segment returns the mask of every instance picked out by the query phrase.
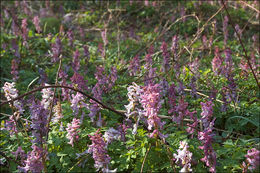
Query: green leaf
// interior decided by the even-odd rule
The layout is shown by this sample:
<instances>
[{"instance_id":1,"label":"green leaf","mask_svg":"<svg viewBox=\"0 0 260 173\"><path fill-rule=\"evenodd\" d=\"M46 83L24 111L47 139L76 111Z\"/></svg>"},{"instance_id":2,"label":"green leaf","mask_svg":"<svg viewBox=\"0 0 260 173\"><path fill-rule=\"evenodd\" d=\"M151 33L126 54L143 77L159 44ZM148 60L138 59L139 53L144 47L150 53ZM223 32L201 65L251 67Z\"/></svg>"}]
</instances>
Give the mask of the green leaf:
<instances>
[{"instance_id":1,"label":"green leaf","mask_svg":"<svg viewBox=\"0 0 260 173\"><path fill-rule=\"evenodd\" d=\"M232 116L234 117L230 117L227 121L231 121L229 120L236 118L240 118L245 120L251 123L257 127L259 128L259 122L255 122L247 118L240 116Z\"/></svg>"}]
</instances>

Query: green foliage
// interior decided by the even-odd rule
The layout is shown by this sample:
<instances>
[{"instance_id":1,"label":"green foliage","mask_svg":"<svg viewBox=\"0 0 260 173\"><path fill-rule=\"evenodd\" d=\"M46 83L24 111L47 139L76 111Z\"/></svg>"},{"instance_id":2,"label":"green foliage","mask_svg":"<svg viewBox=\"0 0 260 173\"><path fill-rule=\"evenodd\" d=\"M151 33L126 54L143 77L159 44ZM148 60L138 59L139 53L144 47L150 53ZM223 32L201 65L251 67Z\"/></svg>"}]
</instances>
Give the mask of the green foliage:
<instances>
[{"instance_id":1,"label":"green foliage","mask_svg":"<svg viewBox=\"0 0 260 173\"><path fill-rule=\"evenodd\" d=\"M47 15L40 18L41 33L37 33L32 19L36 14L41 15L39 11L48 5L40 1L36 3L30 2L34 15L28 16L21 7L17 7L17 21L21 29L22 19L28 18L28 38L26 43L21 35L17 37L12 30L12 17L8 17L1 11L3 22L1 28L1 61L0 65L1 79L1 86L6 82L13 82L12 67L12 59L19 59L18 73L19 79L15 81L19 96L39 86L43 77L40 70L48 77L46 83L55 84L60 62L52 63L53 53L52 49L58 37L62 41L62 63L60 68L66 72L68 76L66 80L67 84L76 87L71 81L74 71L72 67L74 52L78 49L80 53L79 61L80 65L78 72L87 82L88 89L83 92L92 95L91 89L97 84L96 67L101 66L105 68L105 74L111 74L110 67L115 67L118 73L118 77L113 87L106 93L102 94L102 103L120 111L125 110L125 106L129 103L127 96L127 88L133 81L141 86L145 84L145 78L149 72L145 66L145 60L150 44L154 46L153 62L152 67L157 69L154 82L159 83L162 79L166 79L168 83L178 86L180 81L185 85L184 94L177 93L176 105L179 104L180 95L185 97L189 111L196 111L195 116L200 120L202 111L200 103L208 100L213 90L217 90L213 113L215 119L213 148L217 156L216 172L242 172L241 166L249 149L254 148L259 149L259 133L260 91L250 69L245 72L240 68L241 60L245 60L244 51L238 39L234 37L234 31L229 22L228 29L228 43L224 46L222 23L225 15L224 10L215 16L217 30L213 32L213 23L207 21L221 6L217 4L212 5L206 2L198 6L192 1L156 1L157 6L145 6L134 2L131 6L126 0L118 3L111 1L76 1L52 2L49 8L53 10L53 16ZM175 162L173 156L179 148L180 141L187 141L192 157L192 172L208 172L209 168L201 160L204 156L203 150L198 148L203 145L198 139L198 131L202 131L202 124L198 125L193 135L187 133L187 121L183 121L179 124L172 121L168 95L161 97L162 105L159 114L166 116L160 120L167 122L164 126L163 133L168 135L166 141L149 137L151 131L147 130L146 123L140 121L136 135L132 134L133 128L128 128L125 136L126 140L116 140L107 146L108 154L111 158L109 167L121 172L177 172L181 170L181 165ZM47 172L98 172L94 166L95 162L91 154L76 155L88 150L91 141L88 135L93 135L99 128L103 134L111 127L117 129L121 123L126 122L126 118L104 108L99 111L103 122L101 128L97 124L97 117L92 121L88 116L91 110L81 107L77 116L72 110L70 101L62 101L61 88L56 88L56 99L61 101L62 120L57 123L51 121L49 134L45 146L49 154L46 160ZM18 163L22 163L21 157L15 158L14 153L20 145L26 154L32 151L32 118L28 107L32 104L29 100L30 96L25 96L23 101L25 113L17 119L17 126L19 130L17 134L10 134L6 127L9 118L13 113L14 109L7 104L1 107L1 118L0 149L6 156L1 154L0 166L2 172L18 172ZM223 87L229 86L230 82L224 74L216 75L212 69L212 60L215 56L213 47L219 47L221 58L225 57L224 50L229 47L232 51L233 69L234 80L236 84L237 100L231 100L227 105L227 111L222 111L223 101ZM259 24L254 23L254 11L240 7L236 8L229 6L228 10L234 24L239 24L240 28L244 29L242 40L249 55L253 54L259 60L259 50L253 46L252 33L257 33ZM73 118L79 118L83 112L86 116L80 126L79 139L75 142L73 147L69 144L66 128ZM161 70L163 58L160 46L164 40L167 44L170 57L170 68L166 73ZM141 70L134 76L130 76L128 68L130 61L139 54ZM177 53L181 52L179 57L174 57L171 49L173 35L179 35L179 45ZM106 56L102 57L99 45L104 43L100 33L107 29L108 44L103 46ZM65 24L62 12L55 12L62 5L65 14L71 14L73 20ZM196 96L192 96L190 81L196 76ZM74 32L73 46L69 46L69 39L66 32L70 29ZM211 46L204 48L202 37L204 35L213 42ZM181 16L181 7L185 7L186 15L193 15L176 22ZM15 52L12 43L15 39L21 57L15 57ZM199 68L191 70L191 65L197 57L199 61ZM5 1L3 7L8 8L14 8L15 3ZM180 64L180 75L176 77L177 71L174 66L177 60ZM89 51L89 60L84 54L83 46L87 46ZM35 92L34 97L41 100L43 95L39 92ZM6 100L3 89L1 87L1 101ZM202 33L195 39L199 29L203 29ZM136 118L132 118L130 124L136 123ZM84 29L83 38L80 32L80 27ZM64 33L60 32L61 24L64 28ZM91 104L88 98L83 102ZM256 75L259 69L254 68ZM58 77L58 84L62 81ZM24 119L30 120L27 124ZM188 46L194 40L193 44Z\"/></svg>"}]
</instances>

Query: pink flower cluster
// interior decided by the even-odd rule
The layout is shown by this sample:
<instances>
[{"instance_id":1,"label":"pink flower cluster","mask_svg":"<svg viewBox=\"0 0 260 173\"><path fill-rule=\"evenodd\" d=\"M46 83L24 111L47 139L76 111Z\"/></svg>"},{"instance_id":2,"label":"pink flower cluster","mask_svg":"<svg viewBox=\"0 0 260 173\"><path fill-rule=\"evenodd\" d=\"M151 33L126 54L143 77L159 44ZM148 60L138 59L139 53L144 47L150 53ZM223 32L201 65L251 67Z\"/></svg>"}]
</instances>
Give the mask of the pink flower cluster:
<instances>
[{"instance_id":1,"label":"pink flower cluster","mask_svg":"<svg viewBox=\"0 0 260 173\"><path fill-rule=\"evenodd\" d=\"M42 160L42 156L43 158L45 154L46 156L46 152L41 148L35 145L33 145L32 148L33 150L27 154L27 159L23 162L25 163L25 167L18 167L20 171L25 172L31 171L33 173L37 173L41 172L44 168L44 166Z\"/></svg>"},{"instance_id":2,"label":"pink flower cluster","mask_svg":"<svg viewBox=\"0 0 260 173\"><path fill-rule=\"evenodd\" d=\"M163 138L166 138L159 132L159 128L161 131L163 128L164 122L163 124L158 116L159 111L161 107L160 98L160 91L159 89L160 85L158 84L154 84L156 85L150 85L146 86L143 88L143 92L140 97L141 98L140 102L144 110L144 115L147 119L148 127L149 130L152 130L152 127L154 127L154 130L150 137L153 137L158 135Z\"/></svg>"},{"instance_id":3,"label":"pink flower cluster","mask_svg":"<svg viewBox=\"0 0 260 173\"><path fill-rule=\"evenodd\" d=\"M92 93L94 97L95 98L100 101L102 100L102 94L110 91L115 83L115 82L117 79L117 71L115 67L112 67L111 69L111 73L107 76L105 73L105 69L102 67L97 67L97 70L95 74L95 78L97 79L97 83L95 85L92 89ZM93 120L95 116L96 116L100 109L99 104L92 100L90 100L90 103L92 103L90 106L90 112L89 117Z\"/></svg>"},{"instance_id":4,"label":"pink flower cluster","mask_svg":"<svg viewBox=\"0 0 260 173\"><path fill-rule=\"evenodd\" d=\"M59 73L59 77L61 80L59 83L62 85L66 86L67 84L68 86L67 81L68 74L67 76L66 72L61 69ZM69 93L70 91L68 89L62 88L62 94L61 94L63 97L63 101L68 100L70 99L70 95Z\"/></svg>"},{"instance_id":5,"label":"pink flower cluster","mask_svg":"<svg viewBox=\"0 0 260 173\"><path fill-rule=\"evenodd\" d=\"M15 117L17 116L17 112L15 112L14 115L13 115L8 118L10 119L5 121L5 125L3 129L1 130L5 130L9 131L10 135L13 135L15 132L17 135L18 131L16 124Z\"/></svg>"},{"instance_id":6,"label":"pink flower cluster","mask_svg":"<svg viewBox=\"0 0 260 173\"><path fill-rule=\"evenodd\" d=\"M163 58L162 71L164 72L168 71L169 67L170 67L169 63L170 59L170 55L168 51L166 42L164 40L161 46L161 49Z\"/></svg>"},{"instance_id":7,"label":"pink flower cluster","mask_svg":"<svg viewBox=\"0 0 260 173\"><path fill-rule=\"evenodd\" d=\"M197 112L195 111L191 112L189 112L190 119L194 120L193 121L193 123L192 124L188 123L187 124L188 128L185 130L190 134L192 134L191 138L193 138L193 137L195 131L195 127L196 128L199 122L196 116L197 115L193 115Z\"/></svg>"},{"instance_id":8,"label":"pink flower cluster","mask_svg":"<svg viewBox=\"0 0 260 173\"><path fill-rule=\"evenodd\" d=\"M140 100L140 96L143 91L142 88L135 83L132 84L134 85L132 85L127 88L128 92L127 94L128 96L129 104L127 105L125 105L126 110L127 110L126 114L127 118L130 118L131 115L135 113L134 111L136 107L136 106Z\"/></svg>"},{"instance_id":9,"label":"pink flower cluster","mask_svg":"<svg viewBox=\"0 0 260 173\"><path fill-rule=\"evenodd\" d=\"M182 172L190 172L192 171L191 166L192 154L188 149L189 147L186 141L180 141L180 146L178 150L177 149L178 154L174 154L175 159L176 159L175 163L179 163L180 161L180 163L182 167L183 168L179 171Z\"/></svg>"},{"instance_id":10,"label":"pink flower cluster","mask_svg":"<svg viewBox=\"0 0 260 173\"><path fill-rule=\"evenodd\" d=\"M174 35L172 38L172 43L171 50L173 55L174 55L176 61L176 59L178 48L178 42L179 40L177 35Z\"/></svg>"},{"instance_id":11,"label":"pink flower cluster","mask_svg":"<svg viewBox=\"0 0 260 173\"><path fill-rule=\"evenodd\" d=\"M209 126L209 123L212 118L213 112L213 108L214 104L210 101L209 101L205 103L202 102L200 103L202 108L201 119L201 120L205 129L206 128Z\"/></svg>"},{"instance_id":12,"label":"pink flower cluster","mask_svg":"<svg viewBox=\"0 0 260 173\"><path fill-rule=\"evenodd\" d=\"M20 54L19 50L19 46L17 44L16 39L12 39L11 43L12 45L12 49L15 51L14 54L18 59L18 63L19 62Z\"/></svg>"},{"instance_id":13,"label":"pink flower cluster","mask_svg":"<svg viewBox=\"0 0 260 173\"><path fill-rule=\"evenodd\" d=\"M24 160L26 157L25 151L23 150L21 146L19 146L15 152L12 152L12 153L15 157L17 161L19 157L20 158L22 162L23 160L24 162Z\"/></svg>"},{"instance_id":14,"label":"pink flower cluster","mask_svg":"<svg viewBox=\"0 0 260 173\"><path fill-rule=\"evenodd\" d=\"M112 142L114 140L119 140L121 135L120 136L120 132L119 131L114 129L115 128L110 128L105 132L104 137L105 139L108 144Z\"/></svg>"},{"instance_id":15,"label":"pink flower cluster","mask_svg":"<svg viewBox=\"0 0 260 173\"><path fill-rule=\"evenodd\" d=\"M180 99L178 104L179 105L174 108L176 108L173 113L172 118L172 120L179 124L181 123L181 122L188 113L187 110L188 112L187 106L188 108L188 103L184 101L184 96L181 98Z\"/></svg>"},{"instance_id":16,"label":"pink flower cluster","mask_svg":"<svg viewBox=\"0 0 260 173\"><path fill-rule=\"evenodd\" d=\"M155 85L149 85L145 87L144 87L143 91L144 91L141 96L141 103L145 111L145 112L144 116L148 118L148 129L150 130L157 125L161 124L160 123L160 118L158 117L158 113L161 106L160 103L159 85L157 84Z\"/></svg>"},{"instance_id":17,"label":"pink flower cluster","mask_svg":"<svg viewBox=\"0 0 260 173\"><path fill-rule=\"evenodd\" d=\"M47 124L48 112L41 103L37 100L36 103L33 99L31 106L29 107L30 109L32 124L31 122L32 135L35 139L34 138L33 143L41 143L41 144L45 142L46 141L42 138L45 136L46 136L47 130Z\"/></svg>"},{"instance_id":18,"label":"pink flower cluster","mask_svg":"<svg viewBox=\"0 0 260 173\"><path fill-rule=\"evenodd\" d=\"M66 136L68 140L69 139L71 141L67 142L74 147L74 141L78 139L79 137L78 135L80 126L79 123L80 125L80 120L75 118L73 118L72 122L67 124L67 128L66 129L68 133Z\"/></svg>"},{"instance_id":19,"label":"pink flower cluster","mask_svg":"<svg viewBox=\"0 0 260 173\"><path fill-rule=\"evenodd\" d=\"M22 32L23 44L26 45L27 43L28 35L28 31L27 24L28 26L27 21L27 19L26 18L22 20L22 27L21 25Z\"/></svg>"},{"instance_id":20,"label":"pink flower cluster","mask_svg":"<svg viewBox=\"0 0 260 173\"><path fill-rule=\"evenodd\" d=\"M209 124L210 125L206 128L205 128L203 132L199 132L198 134L198 138L203 144L203 146L198 147L204 151L204 156L201 160L201 161L206 163L206 166L210 167L210 172L216 172L216 155L215 150L214 152L212 145L214 133L213 135L212 131L213 127L215 119Z\"/></svg>"},{"instance_id":21,"label":"pink flower cluster","mask_svg":"<svg viewBox=\"0 0 260 173\"><path fill-rule=\"evenodd\" d=\"M80 69L80 59L79 58L80 54L78 48L74 53L72 67L75 73L76 72Z\"/></svg>"},{"instance_id":22,"label":"pink flower cluster","mask_svg":"<svg viewBox=\"0 0 260 173\"><path fill-rule=\"evenodd\" d=\"M72 82L72 83L77 85L77 89L78 88L81 90L88 90L87 81L88 83L88 81L84 79L84 77L77 72L75 71L73 75L70 79Z\"/></svg>"},{"instance_id":23,"label":"pink flower cluster","mask_svg":"<svg viewBox=\"0 0 260 173\"><path fill-rule=\"evenodd\" d=\"M128 68L128 69L130 76L135 76L137 73L138 72L140 71L140 63L139 56L137 55L131 60L130 61Z\"/></svg>"},{"instance_id":24,"label":"pink flower cluster","mask_svg":"<svg viewBox=\"0 0 260 173\"><path fill-rule=\"evenodd\" d=\"M13 82L14 83L10 83L6 82L2 88L3 88L5 94L5 98L6 97L8 101L14 99L14 98L18 97L18 92L16 88L15 90L15 83ZM25 111L24 110L22 104L17 100L14 101L12 106L14 106L17 111L21 114Z\"/></svg>"},{"instance_id":25,"label":"pink flower cluster","mask_svg":"<svg viewBox=\"0 0 260 173\"><path fill-rule=\"evenodd\" d=\"M44 109L48 109L50 105L50 103L52 100L54 94L52 90L50 89L52 88L44 88L42 91L42 99L41 104L43 105ZM45 83L45 86L49 86L49 84Z\"/></svg>"},{"instance_id":26,"label":"pink flower cluster","mask_svg":"<svg viewBox=\"0 0 260 173\"><path fill-rule=\"evenodd\" d=\"M242 28L241 30L238 24L237 25L236 23L235 28L237 32L237 33L235 31L234 36L238 38L237 34L238 32L238 34L241 39L242 35Z\"/></svg>"},{"instance_id":27,"label":"pink flower cluster","mask_svg":"<svg viewBox=\"0 0 260 173\"><path fill-rule=\"evenodd\" d=\"M248 159L246 159L249 164L250 165L248 169L250 170L254 170L258 169L258 168L260 164L260 151L255 148L253 148L247 151L247 155L244 156Z\"/></svg>"},{"instance_id":28,"label":"pink flower cluster","mask_svg":"<svg viewBox=\"0 0 260 173\"><path fill-rule=\"evenodd\" d=\"M218 47L215 47L215 55L212 61L212 66L213 72L217 75L221 74L222 72L223 66L222 68L223 58L220 56L219 49Z\"/></svg>"},{"instance_id":29,"label":"pink flower cluster","mask_svg":"<svg viewBox=\"0 0 260 173\"><path fill-rule=\"evenodd\" d=\"M89 105L84 102L84 98L82 94L78 92L74 95L73 93L72 96L71 103L71 107L73 111L73 112L76 116L77 114L78 116L79 108L83 108L84 107L88 109L89 109Z\"/></svg>"},{"instance_id":30,"label":"pink flower cluster","mask_svg":"<svg viewBox=\"0 0 260 173\"><path fill-rule=\"evenodd\" d=\"M73 47L74 38L74 34L72 30L69 30L67 33L69 41L69 46L72 47Z\"/></svg>"},{"instance_id":31,"label":"pink flower cluster","mask_svg":"<svg viewBox=\"0 0 260 173\"><path fill-rule=\"evenodd\" d=\"M60 102L56 102L58 103L53 107L54 117L53 115L53 120L51 120L55 123L61 122L60 121L63 117L61 103Z\"/></svg>"},{"instance_id":32,"label":"pink flower cluster","mask_svg":"<svg viewBox=\"0 0 260 173\"><path fill-rule=\"evenodd\" d=\"M228 35L228 27L227 29L228 25L228 22L229 20L227 16L225 16L223 22L223 26L224 40L224 45L226 46L227 45Z\"/></svg>"},{"instance_id":33,"label":"pink flower cluster","mask_svg":"<svg viewBox=\"0 0 260 173\"><path fill-rule=\"evenodd\" d=\"M93 143L89 146L88 153L92 153L93 154L93 158L95 161L95 165L94 165L97 170L100 170L101 168L106 169L108 168L108 164L109 164L111 159L107 153L107 149L106 151L107 145L103 138L101 132L100 134L100 129L96 131L96 132L93 136L89 135L90 138L92 142Z\"/></svg>"},{"instance_id":34,"label":"pink flower cluster","mask_svg":"<svg viewBox=\"0 0 260 173\"><path fill-rule=\"evenodd\" d=\"M153 48L152 44L148 50L148 52L145 57L145 63L146 61L145 67L146 69L150 69L152 65L152 60L153 62L152 57L152 55L154 51L154 46Z\"/></svg>"},{"instance_id":35,"label":"pink flower cluster","mask_svg":"<svg viewBox=\"0 0 260 173\"><path fill-rule=\"evenodd\" d=\"M35 26L37 33L40 33L41 32L40 21L38 16L35 16L33 19L33 23Z\"/></svg>"},{"instance_id":36,"label":"pink flower cluster","mask_svg":"<svg viewBox=\"0 0 260 173\"><path fill-rule=\"evenodd\" d=\"M53 58L52 56L52 62L54 62L54 63L58 61L59 59L60 53L61 55L62 47L62 43L59 37L57 37L55 41L55 43L53 43L51 47L52 53Z\"/></svg>"}]
</instances>

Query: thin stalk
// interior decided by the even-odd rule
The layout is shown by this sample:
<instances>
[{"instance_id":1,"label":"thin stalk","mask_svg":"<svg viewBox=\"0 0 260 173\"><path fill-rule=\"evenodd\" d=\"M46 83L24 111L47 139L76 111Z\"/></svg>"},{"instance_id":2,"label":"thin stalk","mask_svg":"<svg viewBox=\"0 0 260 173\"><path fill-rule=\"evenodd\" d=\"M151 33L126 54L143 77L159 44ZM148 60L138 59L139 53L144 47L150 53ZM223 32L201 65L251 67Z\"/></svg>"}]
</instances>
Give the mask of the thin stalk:
<instances>
[{"instance_id":1,"label":"thin stalk","mask_svg":"<svg viewBox=\"0 0 260 173\"><path fill-rule=\"evenodd\" d=\"M150 144L148 149L146 153L143 161L142 164L140 172L142 173L143 171L144 164L146 160L148 154L151 148L151 144Z\"/></svg>"},{"instance_id":2,"label":"thin stalk","mask_svg":"<svg viewBox=\"0 0 260 173\"><path fill-rule=\"evenodd\" d=\"M236 30L233 22L230 15L224 2L224 0L222 0L222 3L226 12L228 17L231 24L231 25L236 33L240 43L244 52L245 56L245 57L250 68L257 84L259 89L260 89L260 85L259 83L256 75L250 62L250 58L248 57L247 52L243 43L237 30Z\"/></svg>"},{"instance_id":3,"label":"thin stalk","mask_svg":"<svg viewBox=\"0 0 260 173\"><path fill-rule=\"evenodd\" d=\"M80 90L69 86L55 85L51 85L47 86L41 86L28 92L17 97L11 100L3 102L0 105L0 107L6 104L14 102L16 100L18 100L24 97L32 94L46 88L63 88L72 90L77 92L94 101L104 108L105 109L107 109L121 116L125 117L126 116L122 113L118 111L112 107L108 106L105 104L101 102L95 98L84 92Z\"/></svg>"}]
</instances>

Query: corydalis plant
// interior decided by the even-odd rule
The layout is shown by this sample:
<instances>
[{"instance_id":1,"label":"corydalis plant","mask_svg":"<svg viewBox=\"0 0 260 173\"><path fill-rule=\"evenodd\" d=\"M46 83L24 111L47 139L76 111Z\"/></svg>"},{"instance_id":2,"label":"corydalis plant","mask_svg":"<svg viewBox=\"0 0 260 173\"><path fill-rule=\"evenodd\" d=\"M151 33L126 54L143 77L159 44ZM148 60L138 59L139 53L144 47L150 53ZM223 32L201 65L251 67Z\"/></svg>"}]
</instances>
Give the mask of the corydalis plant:
<instances>
[{"instance_id":1,"label":"corydalis plant","mask_svg":"<svg viewBox=\"0 0 260 173\"><path fill-rule=\"evenodd\" d=\"M127 110L126 114L127 118L130 118L131 115L136 114L136 109L138 104L140 100L140 96L143 91L143 90L140 86L133 82L132 85L131 85L127 88L128 92L127 94L129 102L129 104L127 105L125 105L126 110Z\"/></svg>"},{"instance_id":2,"label":"corydalis plant","mask_svg":"<svg viewBox=\"0 0 260 173\"><path fill-rule=\"evenodd\" d=\"M150 69L152 65L153 62L152 55L154 51L154 46L153 48L152 44L148 50L148 53L146 54L145 59L146 64L145 65L145 69Z\"/></svg>"},{"instance_id":3,"label":"corydalis plant","mask_svg":"<svg viewBox=\"0 0 260 173\"><path fill-rule=\"evenodd\" d=\"M67 76L66 72L61 69L59 72L59 77L61 80L59 83L64 86L68 85L67 84L67 80L68 74ZM62 88L62 94L61 94L63 97L63 101L68 100L70 100L70 96L69 91L68 89Z\"/></svg>"},{"instance_id":4,"label":"corydalis plant","mask_svg":"<svg viewBox=\"0 0 260 173\"><path fill-rule=\"evenodd\" d=\"M107 30L105 27L104 31L101 32L101 36L103 41L104 46L106 46L108 44L107 35Z\"/></svg>"},{"instance_id":5,"label":"corydalis plant","mask_svg":"<svg viewBox=\"0 0 260 173\"><path fill-rule=\"evenodd\" d=\"M25 172L31 171L32 173L36 173L41 172L44 168L44 164L43 166L42 158L48 153L42 149L42 148L35 145L32 145L32 149L34 149L27 154L27 159L24 161L25 165L24 167L18 167L20 171Z\"/></svg>"},{"instance_id":6,"label":"corydalis plant","mask_svg":"<svg viewBox=\"0 0 260 173\"><path fill-rule=\"evenodd\" d=\"M237 32L237 33L235 31L234 36L238 39L238 38L237 34L238 33L239 37L242 38L242 31L239 26L238 24L235 25L235 29Z\"/></svg>"},{"instance_id":7,"label":"corydalis plant","mask_svg":"<svg viewBox=\"0 0 260 173\"><path fill-rule=\"evenodd\" d=\"M53 43L51 48L52 52L52 62L54 62L54 63L58 61L59 59L60 54L61 56L62 47L62 43L59 37L57 37L55 41L55 43Z\"/></svg>"},{"instance_id":8,"label":"corydalis plant","mask_svg":"<svg viewBox=\"0 0 260 173\"><path fill-rule=\"evenodd\" d=\"M237 96L236 87L237 89L237 84L235 82L233 70L234 67L231 54L231 50L230 49L226 49L224 53L225 53L225 67L224 74L228 81L228 87L229 91L227 96L234 102L236 102Z\"/></svg>"},{"instance_id":9,"label":"corydalis plant","mask_svg":"<svg viewBox=\"0 0 260 173\"><path fill-rule=\"evenodd\" d=\"M21 146L19 146L15 152L12 152L12 153L15 157L16 160L20 159L22 162L26 159L26 154L24 150L23 150Z\"/></svg>"},{"instance_id":10,"label":"corydalis plant","mask_svg":"<svg viewBox=\"0 0 260 173\"><path fill-rule=\"evenodd\" d=\"M89 147L88 152L89 153L93 155L93 159L95 160L95 165L94 165L98 172L101 168L103 172L108 172L108 166L110 162L111 159L107 153L107 144L104 140L101 133L100 134L100 129L96 131L96 133L92 136L93 135L89 135L90 140L91 138L92 143Z\"/></svg>"},{"instance_id":11,"label":"corydalis plant","mask_svg":"<svg viewBox=\"0 0 260 173\"><path fill-rule=\"evenodd\" d=\"M179 42L178 44L179 39L177 35L174 35L172 38L172 43L171 50L175 60L178 60L176 59L177 57L177 53L179 46Z\"/></svg>"},{"instance_id":12,"label":"corydalis plant","mask_svg":"<svg viewBox=\"0 0 260 173\"><path fill-rule=\"evenodd\" d=\"M216 154L212 147L213 137L212 129L214 124L214 119L210 124L208 128L204 129L204 131L203 132L199 132L198 136L200 141L203 143L203 146L198 147L204 151L204 157L200 160L206 163L206 166L210 167L210 172L216 172Z\"/></svg>"},{"instance_id":13,"label":"corydalis plant","mask_svg":"<svg viewBox=\"0 0 260 173\"><path fill-rule=\"evenodd\" d=\"M248 169L252 171L255 170L259 169L260 161L260 151L255 148L251 148L253 149L248 150L246 156L245 154L246 160L249 166Z\"/></svg>"},{"instance_id":14,"label":"corydalis plant","mask_svg":"<svg viewBox=\"0 0 260 173\"><path fill-rule=\"evenodd\" d=\"M66 136L70 141L67 143L73 146L71 147L74 147L74 143L77 139L78 141L79 136L80 120L75 118L73 118L72 122L67 124L67 129L66 127L67 134Z\"/></svg>"},{"instance_id":15,"label":"corydalis plant","mask_svg":"<svg viewBox=\"0 0 260 173\"><path fill-rule=\"evenodd\" d=\"M75 73L76 72L80 69L80 62L79 58L80 54L78 48L74 53L72 67Z\"/></svg>"},{"instance_id":16,"label":"corydalis plant","mask_svg":"<svg viewBox=\"0 0 260 173\"><path fill-rule=\"evenodd\" d=\"M105 139L108 144L112 142L114 140L119 140L120 138L120 132L119 131L114 129L115 128L110 128L105 132L104 137Z\"/></svg>"},{"instance_id":17,"label":"corydalis plant","mask_svg":"<svg viewBox=\"0 0 260 173\"><path fill-rule=\"evenodd\" d=\"M89 105L84 102L84 97L81 93L77 92L74 96L74 94L72 94L71 105L71 107L73 111L74 115L78 115L79 109L84 107L88 109L89 109Z\"/></svg>"},{"instance_id":18,"label":"corydalis plant","mask_svg":"<svg viewBox=\"0 0 260 173\"><path fill-rule=\"evenodd\" d=\"M117 71L115 67L112 67L111 69L111 73L107 76L103 67L97 67L97 70L95 74L95 79L96 77L97 82L93 88L92 89L92 93L94 97L95 98L100 101L102 100L102 95L103 93L107 93L111 90L117 79ZM95 116L96 116L100 109L99 104L92 100L90 100L90 112L89 116L92 120L93 121Z\"/></svg>"},{"instance_id":19,"label":"corydalis plant","mask_svg":"<svg viewBox=\"0 0 260 173\"><path fill-rule=\"evenodd\" d=\"M154 129L154 130L150 137L155 137L159 135L160 137L165 138L159 131L160 130L164 129L163 128L164 122L163 124L158 116L159 111L161 107L160 96L159 84L154 84L156 85L150 85L146 86L143 88L143 92L140 97L140 102L142 105L144 112L144 117L148 118L147 119L148 126L148 130L152 130L152 126Z\"/></svg>"},{"instance_id":20,"label":"corydalis plant","mask_svg":"<svg viewBox=\"0 0 260 173\"><path fill-rule=\"evenodd\" d=\"M192 170L191 168L192 154L188 149L189 147L187 142L185 141L180 141L180 146L178 150L177 149L178 154L174 154L174 158L177 160L175 162L180 164L182 168L180 171L181 172L191 172Z\"/></svg>"},{"instance_id":21,"label":"corydalis plant","mask_svg":"<svg viewBox=\"0 0 260 173\"><path fill-rule=\"evenodd\" d=\"M31 106L30 107L31 118L32 124L31 122L32 135L34 138L33 143L41 143L39 144L45 143L44 136L46 136L47 132L47 125L48 111L43 107L45 106L38 101L34 101L33 99Z\"/></svg>"},{"instance_id":22,"label":"corydalis plant","mask_svg":"<svg viewBox=\"0 0 260 173\"><path fill-rule=\"evenodd\" d=\"M16 119L14 118L18 115L15 116L15 114L9 117L9 120L5 120L5 127L2 129L5 130L9 131L10 135L17 134L18 132L17 126L16 123Z\"/></svg>"},{"instance_id":23,"label":"corydalis plant","mask_svg":"<svg viewBox=\"0 0 260 173\"><path fill-rule=\"evenodd\" d=\"M204 128L207 128L209 125L211 118L212 120L213 112L213 108L214 104L210 101L209 101L205 103L202 102L200 103L202 108L201 118L201 122L203 123Z\"/></svg>"},{"instance_id":24,"label":"corydalis plant","mask_svg":"<svg viewBox=\"0 0 260 173\"><path fill-rule=\"evenodd\" d=\"M53 107L54 117L53 115L53 120L51 120L55 123L61 122L60 121L63 117L61 103L60 102L56 102L58 103Z\"/></svg>"},{"instance_id":25,"label":"corydalis plant","mask_svg":"<svg viewBox=\"0 0 260 173\"><path fill-rule=\"evenodd\" d=\"M138 72L140 71L140 63L139 56L137 55L131 60L130 61L128 68L128 69L130 76L135 76L137 73Z\"/></svg>"},{"instance_id":26,"label":"corydalis plant","mask_svg":"<svg viewBox=\"0 0 260 173\"><path fill-rule=\"evenodd\" d=\"M22 20L22 24L21 29L22 27L22 32L23 44L26 45L27 45L28 34L28 30L27 26L28 24L27 23L27 19L26 18Z\"/></svg>"},{"instance_id":27,"label":"corydalis plant","mask_svg":"<svg viewBox=\"0 0 260 173\"><path fill-rule=\"evenodd\" d=\"M10 83L6 82L2 88L3 88L5 95L5 96L7 99L9 101L17 97L18 97L18 92L16 88L15 89L15 85L14 81L13 83ZM22 104L17 100L16 100L12 103L14 104L9 104L10 106L15 108L15 110L17 110L21 115L24 111Z\"/></svg>"},{"instance_id":28,"label":"corydalis plant","mask_svg":"<svg viewBox=\"0 0 260 173\"><path fill-rule=\"evenodd\" d=\"M168 71L170 66L169 65L170 59L170 55L168 51L167 45L165 41L164 40L161 46L161 48L163 59L162 68L162 72L166 72Z\"/></svg>"},{"instance_id":29,"label":"corydalis plant","mask_svg":"<svg viewBox=\"0 0 260 173\"><path fill-rule=\"evenodd\" d=\"M16 39L12 39L11 43L12 47L12 48L15 52L14 51L14 56L16 56L19 60L20 56L19 47L17 44Z\"/></svg>"},{"instance_id":30,"label":"corydalis plant","mask_svg":"<svg viewBox=\"0 0 260 173\"><path fill-rule=\"evenodd\" d=\"M220 54L219 52L219 48L217 47L215 47L215 55L212 61L212 65L213 73L214 71L215 75L218 75L222 73L223 72L223 68L222 63L223 63L223 59Z\"/></svg>"},{"instance_id":31,"label":"corydalis plant","mask_svg":"<svg viewBox=\"0 0 260 173\"><path fill-rule=\"evenodd\" d=\"M40 21L38 16L35 16L33 19L33 23L35 26L37 33L40 33L41 32Z\"/></svg>"},{"instance_id":32,"label":"corydalis plant","mask_svg":"<svg viewBox=\"0 0 260 173\"><path fill-rule=\"evenodd\" d=\"M52 100L54 94L52 90L50 89L52 88L44 88L42 91L42 99L41 104L43 105L44 109L48 109L50 105L50 103ZM45 83L45 86L49 86L49 84Z\"/></svg>"},{"instance_id":33,"label":"corydalis plant","mask_svg":"<svg viewBox=\"0 0 260 173\"><path fill-rule=\"evenodd\" d=\"M75 71L73 75L70 79L72 82L72 83L76 85L76 87L77 87L81 90L88 90L88 88L87 84L88 80L85 80L84 77L77 72Z\"/></svg>"},{"instance_id":34,"label":"corydalis plant","mask_svg":"<svg viewBox=\"0 0 260 173\"><path fill-rule=\"evenodd\" d=\"M227 16L225 16L223 22L223 26L224 40L224 45L226 46L227 45L228 35L228 27L227 29L228 25L228 22L229 20Z\"/></svg>"},{"instance_id":35,"label":"corydalis plant","mask_svg":"<svg viewBox=\"0 0 260 173\"><path fill-rule=\"evenodd\" d=\"M69 30L67 33L69 41L69 46L72 47L73 47L74 38L74 34L72 30Z\"/></svg>"}]
</instances>

